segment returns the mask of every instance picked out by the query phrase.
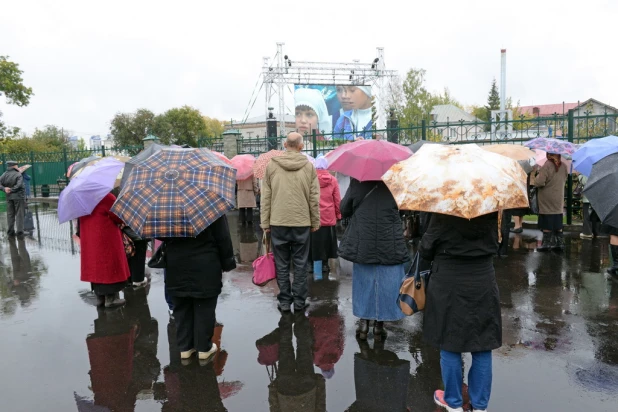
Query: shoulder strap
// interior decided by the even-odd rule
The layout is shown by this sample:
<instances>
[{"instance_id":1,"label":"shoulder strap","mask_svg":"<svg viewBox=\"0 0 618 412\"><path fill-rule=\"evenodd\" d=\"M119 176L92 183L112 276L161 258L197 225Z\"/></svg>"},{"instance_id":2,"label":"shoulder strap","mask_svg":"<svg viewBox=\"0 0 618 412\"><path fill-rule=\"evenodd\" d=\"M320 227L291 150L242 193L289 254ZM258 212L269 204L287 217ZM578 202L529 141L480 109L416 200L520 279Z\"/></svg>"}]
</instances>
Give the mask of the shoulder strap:
<instances>
[{"instance_id":1,"label":"shoulder strap","mask_svg":"<svg viewBox=\"0 0 618 412\"><path fill-rule=\"evenodd\" d=\"M357 208L354 210L358 210L358 209L362 204L369 196L371 193L377 189L378 185L376 185L366 194L356 207Z\"/></svg>"}]
</instances>

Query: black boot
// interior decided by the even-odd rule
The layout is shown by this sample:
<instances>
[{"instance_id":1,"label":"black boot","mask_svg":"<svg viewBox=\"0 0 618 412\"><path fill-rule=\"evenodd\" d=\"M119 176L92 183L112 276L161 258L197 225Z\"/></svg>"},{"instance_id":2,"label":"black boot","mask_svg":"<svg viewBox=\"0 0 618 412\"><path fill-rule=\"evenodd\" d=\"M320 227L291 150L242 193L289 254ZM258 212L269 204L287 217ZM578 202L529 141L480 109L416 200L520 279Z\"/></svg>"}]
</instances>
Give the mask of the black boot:
<instances>
[{"instance_id":1,"label":"black boot","mask_svg":"<svg viewBox=\"0 0 618 412\"><path fill-rule=\"evenodd\" d=\"M386 332L384 329L384 322L382 321L376 321L374 325L374 330L373 328L374 336L374 340L376 341L380 341L385 338L386 338Z\"/></svg>"},{"instance_id":2,"label":"black boot","mask_svg":"<svg viewBox=\"0 0 618 412\"><path fill-rule=\"evenodd\" d=\"M554 241L552 245L552 249L558 251L562 251L566 248L565 247L564 235L562 231L555 231L554 234Z\"/></svg>"},{"instance_id":3,"label":"black boot","mask_svg":"<svg viewBox=\"0 0 618 412\"><path fill-rule=\"evenodd\" d=\"M618 279L618 246L614 245L610 245L610 247L613 263L612 267L611 267L607 269L607 273L609 274L616 279Z\"/></svg>"},{"instance_id":4,"label":"black boot","mask_svg":"<svg viewBox=\"0 0 618 412\"><path fill-rule=\"evenodd\" d=\"M356 331L356 333L357 337L361 340L366 340L369 328L369 320L365 319L361 319L359 323L359 325Z\"/></svg>"},{"instance_id":5,"label":"black boot","mask_svg":"<svg viewBox=\"0 0 618 412\"><path fill-rule=\"evenodd\" d=\"M543 232L543 237L541 246L537 248L537 251L547 251L551 249L552 243L552 237L553 237L551 232Z\"/></svg>"}]
</instances>

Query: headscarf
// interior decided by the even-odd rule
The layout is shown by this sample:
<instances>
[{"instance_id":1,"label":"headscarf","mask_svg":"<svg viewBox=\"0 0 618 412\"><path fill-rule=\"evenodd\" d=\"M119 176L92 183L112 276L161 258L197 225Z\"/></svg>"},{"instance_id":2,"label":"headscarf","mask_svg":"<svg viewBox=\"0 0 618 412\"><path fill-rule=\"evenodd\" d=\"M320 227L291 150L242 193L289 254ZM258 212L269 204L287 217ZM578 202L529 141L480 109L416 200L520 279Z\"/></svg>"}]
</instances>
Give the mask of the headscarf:
<instances>
[{"instance_id":1,"label":"headscarf","mask_svg":"<svg viewBox=\"0 0 618 412\"><path fill-rule=\"evenodd\" d=\"M328 134L332 133L332 121L331 117L328 113L328 110L322 93L318 89L300 88L295 90L294 98L295 100L295 107L304 106L313 109L318 117L318 125L319 133L323 133Z\"/></svg>"},{"instance_id":2,"label":"headscarf","mask_svg":"<svg viewBox=\"0 0 618 412\"><path fill-rule=\"evenodd\" d=\"M556 172L560 169L561 163L562 165L561 157L559 154L547 153L547 157L548 161L550 161L554 164L556 171Z\"/></svg>"},{"instance_id":3,"label":"headscarf","mask_svg":"<svg viewBox=\"0 0 618 412\"><path fill-rule=\"evenodd\" d=\"M327 160L323 155L319 155L316 159L315 162L315 166L316 170L326 170L328 166L328 162Z\"/></svg>"},{"instance_id":4,"label":"headscarf","mask_svg":"<svg viewBox=\"0 0 618 412\"><path fill-rule=\"evenodd\" d=\"M370 98L372 97L372 93L371 86L356 86L357 88L361 90Z\"/></svg>"}]
</instances>

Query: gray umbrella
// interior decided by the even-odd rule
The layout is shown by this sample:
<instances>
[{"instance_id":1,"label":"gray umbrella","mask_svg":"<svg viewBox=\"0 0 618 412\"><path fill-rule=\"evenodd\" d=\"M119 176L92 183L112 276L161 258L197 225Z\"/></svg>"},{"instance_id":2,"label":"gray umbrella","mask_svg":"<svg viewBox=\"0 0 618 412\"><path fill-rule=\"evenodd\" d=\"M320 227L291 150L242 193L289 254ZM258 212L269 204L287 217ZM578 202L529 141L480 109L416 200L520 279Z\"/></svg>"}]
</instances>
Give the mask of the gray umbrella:
<instances>
[{"instance_id":1,"label":"gray umbrella","mask_svg":"<svg viewBox=\"0 0 618 412\"><path fill-rule=\"evenodd\" d=\"M444 143L430 141L422 140L420 140L408 146L413 153L416 153L423 145L428 144L442 144Z\"/></svg>"},{"instance_id":2,"label":"gray umbrella","mask_svg":"<svg viewBox=\"0 0 618 412\"><path fill-rule=\"evenodd\" d=\"M92 156L82 159L78 162L72 167L71 172L67 177L70 178L75 175L76 172L81 169L87 166L91 161L95 160L100 159L100 157L95 155L92 155Z\"/></svg>"},{"instance_id":3,"label":"gray umbrella","mask_svg":"<svg viewBox=\"0 0 618 412\"><path fill-rule=\"evenodd\" d=\"M593 208L604 224L614 227L618 227L618 153L606 157L594 164L585 188L583 195L587 197Z\"/></svg>"},{"instance_id":4,"label":"gray umbrella","mask_svg":"<svg viewBox=\"0 0 618 412\"><path fill-rule=\"evenodd\" d=\"M134 166L147 159L164 148L170 147L168 146L157 144L152 144L147 148L143 150L135 156L130 159L125 165L124 170L120 184L120 189L124 188L129 176L131 171Z\"/></svg>"}]
</instances>

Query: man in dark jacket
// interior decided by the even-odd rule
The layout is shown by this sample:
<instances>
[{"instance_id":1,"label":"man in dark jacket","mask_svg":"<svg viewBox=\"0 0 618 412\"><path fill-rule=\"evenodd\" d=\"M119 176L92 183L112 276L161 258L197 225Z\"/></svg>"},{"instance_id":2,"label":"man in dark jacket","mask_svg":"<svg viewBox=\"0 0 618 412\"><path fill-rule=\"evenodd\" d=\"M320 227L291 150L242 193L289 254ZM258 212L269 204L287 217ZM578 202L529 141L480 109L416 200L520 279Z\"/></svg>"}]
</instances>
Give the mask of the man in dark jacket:
<instances>
[{"instance_id":1,"label":"man in dark jacket","mask_svg":"<svg viewBox=\"0 0 618 412\"><path fill-rule=\"evenodd\" d=\"M8 236L14 236L17 234L19 236L23 235L25 200L25 190L22 173L18 169L18 163L14 161L7 161L7 170L0 178L0 189L6 193L7 205L8 229Z\"/></svg>"}]
</instances>

